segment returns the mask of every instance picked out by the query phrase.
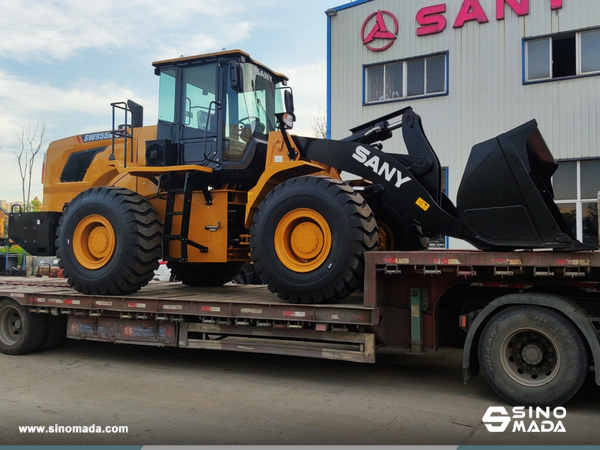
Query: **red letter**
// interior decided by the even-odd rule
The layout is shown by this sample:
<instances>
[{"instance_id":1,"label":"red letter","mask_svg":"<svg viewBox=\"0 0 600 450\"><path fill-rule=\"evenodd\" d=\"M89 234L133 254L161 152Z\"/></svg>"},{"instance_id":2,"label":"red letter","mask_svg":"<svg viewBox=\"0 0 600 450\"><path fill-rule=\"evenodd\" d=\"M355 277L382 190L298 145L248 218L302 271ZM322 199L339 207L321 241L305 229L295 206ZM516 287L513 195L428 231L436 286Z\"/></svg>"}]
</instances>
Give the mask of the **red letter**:
<instances>
[{"instance_id":1,"label":"red letter","mask_svg":"<svg viewBox=\"0 0 600 450\"><path fill-rule=\"evenodd\" d=\"M551 0L551 10L561 9L563 5L563 1L561 0Z\"/></svg>"},{"instance_id":2,"label":"red letter","mask_svg":"<svg viewBox=\"0 0 600 450\"><path fill-rule=\"evenodd\" d=\"M447 23L445 18L442 14L446 12L446 3L422 8L417 14L417 21L421 27L417 28L417 35L422 36L442 32L445 28Z\"/></svg>"},{"instance_id":3,"label":"red letter","mask_svg":"<svg viewBox=\"0 0 600 450\"><path fill-rule=\"evenodd\" d=\"M480 23L486 23L489 21L478 0L465 0L458 15L453 28L461 28L465 22L470 21L476 20Z\"/></svg>"},{"instance_id":4,"label":"red letter","mask_svg":"<svg viewBox=\"0 0 600 450\"><path fill-rule=\"evenodd\" d=\"M497 20L503 20L505 16L505 3L509 3L508 4L518 16L529 15L529 0L521 0L520 4L517 0L497 0Z\"/></svg>"}]
</instances>

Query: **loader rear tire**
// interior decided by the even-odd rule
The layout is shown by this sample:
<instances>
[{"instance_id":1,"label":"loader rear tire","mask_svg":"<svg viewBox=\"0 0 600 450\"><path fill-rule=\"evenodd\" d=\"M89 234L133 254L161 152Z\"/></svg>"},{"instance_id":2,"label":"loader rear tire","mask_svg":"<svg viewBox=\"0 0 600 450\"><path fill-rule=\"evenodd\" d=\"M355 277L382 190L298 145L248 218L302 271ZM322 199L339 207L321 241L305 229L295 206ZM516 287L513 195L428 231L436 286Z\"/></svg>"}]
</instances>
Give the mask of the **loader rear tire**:
<instances>
[{"instance_id":1,"label":"loader rear tire","mask_svg":"<svg viewBox=\"0 0 600 450\"><path fill-rule=\"evenodd\" d=\"M101 187L87 190L79 194L65 209L59 223L56 244L59 263L70 286L82 293L90 295L121 295L135 292L148 283L153 277L161 255L162 235L162 227L158 215L149 201L140 195L127 189L115 187Z\"/></svg>"},{"instance_id":2,"label":"loader rear tire","mask_svg":"<svg viewBox=\"0 0 600 450\"><path fill-rule=\"evenodd\" d=\"M214 263L191 263L169 262L168 267L172 270L173 281L179 281L186 285L190 286L213 287L220 286L234 279L241 269L244 263L240 262Z\"/></svg>"},{"instance_id":3,"label":"loader rear tire","mask_svg":"<svg viewBox=\"0 0 600 450\"><path fill-rule=\"evenodd\" d=\"M308 176L291 179L279 185L269 193L261 203L254 217L251 233L250 247L254 266L264 284L281 298L296 303L334 303L348 296L361 286L364 272L364 252L377 249L378 243L377 225L371 209L360 195L342 181L324 177Z\"/></svg>"},{"instance_id":4,"label":"loader rear tire","mask_svg":"<svg viewBox=\"0 0 600 450\"><path fill-rule=\"evenodd\" d=\"M46 318L43 314L32 313L25 307L19 304L14 300L6 298L0 301L0 352L11 355L22 355L36 350L40 345L44 337L46 326Z\"/></svg>"}]
</instances>

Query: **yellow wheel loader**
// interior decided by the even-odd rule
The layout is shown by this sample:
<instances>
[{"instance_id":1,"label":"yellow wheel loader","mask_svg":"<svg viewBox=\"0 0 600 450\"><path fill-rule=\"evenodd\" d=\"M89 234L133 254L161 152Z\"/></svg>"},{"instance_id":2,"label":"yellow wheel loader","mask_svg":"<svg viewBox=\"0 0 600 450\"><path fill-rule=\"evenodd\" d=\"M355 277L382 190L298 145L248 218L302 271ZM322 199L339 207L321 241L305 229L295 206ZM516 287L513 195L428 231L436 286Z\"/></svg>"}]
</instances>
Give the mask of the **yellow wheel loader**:
<instances>
[{"instance_id":1,"label":"yellow wheel loader","mask_svg":"<svg viewBox=\"0 0 600 450\"><path fill-rule=\"evenodd\" d=\"M484 250L534 248L581 250L592 248L575 240L554 204L550 178L557 166L533 121L474 147L460 189L456 208L441 190L441 166L423 131L420 117L409 107L354 128L348 137L339 141L297 137L287 133L295 120L292 94L286 77L267 68L240 50L155 62L154 69L160 79L158 124L143 127L143 108L132 101L113 104L113 130L75 136L50 143L46 157L43 212L27 214L15 209L10 215L10 237L32 254L57 255L70 285L84 294L119 295L135 292L150 281L160 259L165 260L178 280L192 286L215 286L230 282L245 262L252 261L262 281L281 298L300 303L332 303L349 295L361 285L364 268L364 252L375 250L421 250L427 247L427 237L440 233L461 238ZM408 155L385 153L382 143L401 127ZM342 170L360 177L360 181L344 182L339 175Z\"/></svg>"}]
</instances>

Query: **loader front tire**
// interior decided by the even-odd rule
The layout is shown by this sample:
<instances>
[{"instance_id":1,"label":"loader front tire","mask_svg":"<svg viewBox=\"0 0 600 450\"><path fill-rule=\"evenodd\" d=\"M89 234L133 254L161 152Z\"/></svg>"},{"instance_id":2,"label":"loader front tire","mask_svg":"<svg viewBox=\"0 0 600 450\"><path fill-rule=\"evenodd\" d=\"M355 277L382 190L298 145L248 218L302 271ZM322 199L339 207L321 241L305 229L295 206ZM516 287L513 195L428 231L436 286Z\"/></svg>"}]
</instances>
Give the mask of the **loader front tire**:
<instances>
[{"instance_id":1,"label":"loader front tire","mask_svg":"<svg viewBox=\"0 0 600 450\"><path fill-rule=\"evenodd\" d=\"M87 190L79 194L65 209L59 223L56 244L59 263L70 286L82 293L90 295L120 295L132 293L144 286L153 278L161 254L162 236L162 227L158 215L148 200L136 193L127 189L115 187L101 187Z\"/></svg>"},{"instance_id":2,"label":"loader front tire","mask_svg":"<svg viewBox=\"0 0 600 450\"><path fill-rule=\"evenodd\" d=\"M281 298L296 303L334 303L350 295L361 285L364 272L364 252L377 249L378 241L377 225L371 210L363 198L349 186L338 180L322 177L308 176L291 179L279 185L266 196L256 212L251 230L250 248L255 268L264 284Z\"/></svg>"}]
</instances>

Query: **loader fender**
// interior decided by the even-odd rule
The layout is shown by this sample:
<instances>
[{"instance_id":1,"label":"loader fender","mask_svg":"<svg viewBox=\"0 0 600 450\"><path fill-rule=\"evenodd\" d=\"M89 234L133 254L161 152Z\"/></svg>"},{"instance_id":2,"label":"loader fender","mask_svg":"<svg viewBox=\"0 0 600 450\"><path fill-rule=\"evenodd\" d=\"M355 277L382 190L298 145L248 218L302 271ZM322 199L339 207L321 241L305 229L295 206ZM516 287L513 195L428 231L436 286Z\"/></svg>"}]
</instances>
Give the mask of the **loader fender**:
<instances>
[{"instance_id":1,"label":"loader fender","mask_svg":"<svg viewBox=\"0 0 600 450\"><path fill-rule=\"evenodd\" d=\"M470 327L466 338L463 350L463 378L465 383L479 373L479 365L477 356L479 339L486 323L500 310L510 305L532 305L555 310L561 313L577 327L585 339L591 351L592 359L596 362L600 361L600 341L586 311L574 301L564 296L538 293L514 293L497 298L487 305L477 316ZM596 370L595 375L596 384L600 386L600 370Z\"/></svg>"},{"instance_id":2,"label":"loader fender","mask_svg":"<svg viewBox=\"0 0 600 450\"><path fill-rule=\"evenodd\" d=\"M331 176L330 171L325 171L322 165L300 160L301 161L289 161L273 164L262 174L255 187L249 190L245 216L245 227L250 230L254 215L260 204L267 194L278 185L289 179L301 176L316 174L323 171L323 175Z\"/></svg>"}]
</instances>

